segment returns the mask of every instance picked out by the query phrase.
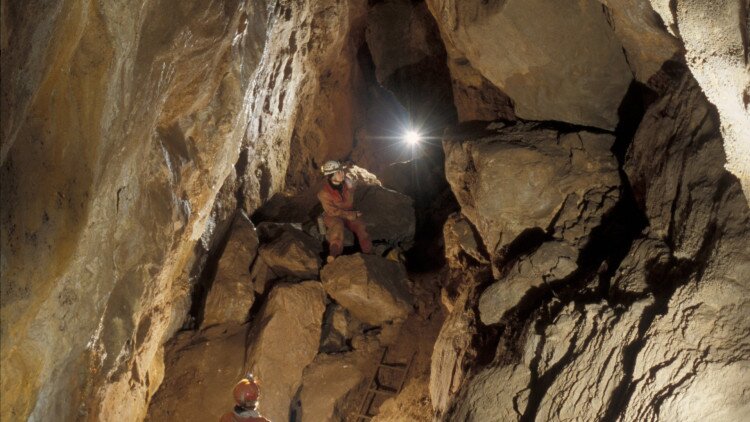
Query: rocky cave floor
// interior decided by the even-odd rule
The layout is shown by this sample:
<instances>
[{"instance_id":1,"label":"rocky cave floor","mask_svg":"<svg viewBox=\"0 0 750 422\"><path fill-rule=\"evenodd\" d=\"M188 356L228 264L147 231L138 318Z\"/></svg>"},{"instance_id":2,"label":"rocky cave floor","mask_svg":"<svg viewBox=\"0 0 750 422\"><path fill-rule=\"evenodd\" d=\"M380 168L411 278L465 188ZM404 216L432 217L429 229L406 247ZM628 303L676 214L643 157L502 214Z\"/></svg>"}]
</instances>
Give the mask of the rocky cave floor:
<instances>
[{"instance_id":1,"label":"rocky cave floor","mask_svg":"<svg viewBox=\"0 0 750 422\"><path fill-rule=\"evenodd\" d=\"M164 348L165 378L149 406L148 420L213 418L217 408L232 409L231 388L244 372L253 371L263 387L261 412L291 420L360 420L359 415L366 414L382 421L431 421L433 416L429 388L433 346L445 319L440 291L448 276L448 268L422 255L411 258L428 261L411 265L417 271L406 271L406 256L401 250L376 243L375 251L365 262L349 236L345 254L333 263L321 267L325 255L319 235L311 236L291 224L259 222L258 230L267 243L258 240L252 223L243 215L239 215L232 226L228 241L219 258L206 301L202 321L190 320L191 326L200 323L201 328L181 330ZM264 285L248 314L244 307L255 293L252 289L260 280ZM301 384L296 392L275 385L293 381L301 375ZM380 195L403 197L378 186L368 186L367 191L378 190ZM297 315L301 308L322 310L324 305L325 313ZM398 218L414 213L410 205L398 213ZM246 249L254 244L260 252L255 256ZM318 267L323 281L306 281L317 275ZM351 308L351 312L334 301L332 295ZM351 314L361 313L368 324L359 320ZM343 284L332 286L337 277ZM381 214L392 211L387 205ZM377 285L369 291L368 283ZM325 289L329 296L319 294Z\"/></svg>"}]
</instances>

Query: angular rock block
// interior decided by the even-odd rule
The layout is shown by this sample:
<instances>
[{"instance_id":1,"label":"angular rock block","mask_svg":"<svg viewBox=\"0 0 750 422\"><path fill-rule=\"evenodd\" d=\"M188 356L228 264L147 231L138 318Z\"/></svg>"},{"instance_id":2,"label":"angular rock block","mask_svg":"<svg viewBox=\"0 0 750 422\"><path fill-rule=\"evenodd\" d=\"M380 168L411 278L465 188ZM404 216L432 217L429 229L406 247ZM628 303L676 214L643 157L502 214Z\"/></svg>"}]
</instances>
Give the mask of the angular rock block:
<instances>
[{"instance_id":1,"label":"angular rock block","mask_svg":"<svg viewBox=\"0 0 750 422\"><path fill-rule=\"evenodd\" d=\"M408 248L414 237L416 222L413 204L413 200L409 197L398 192L375 185L361 185L356 188L355 207L363 213L363 220L366 225L368 233L373 241L382 241Z\"/></svg>"},{"instance_id":2,"label":"angular rock block","mask_svg":"<svg viewBox=\"0 0 750 422\"><path fill-rule=\"evenodd\" d=\"M326 301L325 293L320 283L316 281L308 281L296 284L281 284L274 287L258 317L249 336L250 346L247 353L247 362L251 371L263 383L261 403L261 412L271 420L285 421L289 419L289 411L291 403L301 383L304 368L311 363L317 354L321 335L321 327Z\"/></svg>"},{"instance_id":3,"label":"angular rock block","mask_svg":"<svg viewBox=\"0 0 750 422\"><path fill-rule=\"evenodd\" d=\"M600 3L593 0L577 1L573 0L555 1L537 0L492 2L476 0L428 0L427 4L435 17L450 55L461 58L513 99L517 116L529 120L553 120L613 130L618 122L618 108L632 80L632 74L620 43L610 25ZM462 76L454 73L453 78Z\"/></svg>"},{"instance_id":4,"label":"angular rock block","mask_svg":"<svg viewBox=\"0 0 750 422\"><path fill-rule=\"evenodd\" d=\"M282 225L262 223L259 226L259 231L263 230L261 238L268 238L269 242L262 245L259 250L260 257L277 276L288 276L304 280L317 279L321 261L322 245L316 240L301 230L289 224Z\"/></svg>"},{"instance_id":5,"label":"angular rock block","mask_svg":"<svg viewBox=\"0 0 750 422\"><path fill-rule=\"evenodd\" d=\"M487 259L482 251L482 245L481 240L470 222L463 216L459 213L454 213L448 218L443 227L443 235L445 246L445 255L450 266L456 268L461 267L460 258L461 253L464 253L475 260L480 263L488 263Z\"/></svg>"},{"instance_id":6,"label":"angular rock block","mask_svg":"<svg viewBox=\"0 0 750 422\"><path fill-rule=\"evenodd\" d=\"M493 284L482 293L479 302L479 309L482 322L486 324L498 323L506 312L517 305L531 289L540 287L546 283L562 279L571 274L577 268L576 261L579 251L566 243L553 241L544 243L530 255L522 257L514 264L507 276Z\"/></svg>"},{"instance_id":7,"label":"angular rock block","mask_svg":"<svg viewBox=\"0 0 750 422\"><path fill-rule=\"evenodd\" d=\"M472 343L477 333L476 316L472 306L466 306L470 295L466 292L457 299L455 307L456 311L449 314L443 324L434 345L431 359L429 388L432 405L436 418L440 418L449 407L452 399L459 391L467 375L467 369L474 360L477 352Z\"/></svg>"},{"instance_id":8,"label":"angular rock block","mask_svg":"<svg viewBox=\"0 0 750 422\"><path fill-rule=\"evenodd\" d=\"M166 370L165 377L151 401L147 420L152 421L175 420L215 420L233 406L232 389L242 375L247 326L234 323L221 325L215 325L196 332L184 331L180 333L166 345Z\"/></svg>"},{"instance_id":9,"label":"angular rock block","mask_svg":"<svg viewBox=\"0 0 750 422\"><path fill-rule=\"evenodd\" d=\"M352 394L360 383L364 381L365 375L362 370L362 362L353 352L348 354L328 355L324 354L318 355L312 363L305 368L303 375L302 385L299 392L300 407L295 422L308 422L346 420L346 405L352 402Z\"/></svg>"},{"instance_id":10,"label":"angular rock block","mask_svg":"<svg viewBox=\"0 0 750 422\"><path fill-rule=\"evenodd\" d=\"M554 227L559 236L574 243L582 243L592 228L599 224L600 219L615 203L619 195L620 180L617 162L610 150L615 138L608 134L597 134L585 131L564 133L533 123L509 125L491 124L477 133L468 132L460 133L458 128L443 141L446 154L446 176L465 216L474 224L490 254L497 254L526 229Z\"/></svg>"},{"instance_id":11,"label":"angular rock block","mask_svg":"<svg viewBox=\"0 0 750 422\"><path fill-rule=\"evenodd\" d=\"M321 279L326 292L338 303L345 308L356 318L368 324L377 326L389 321L404 320L412 311L412 298L408 290L408 279L406 271L402 264L373 255L356 254L348 256L340 256L332 263L325 266L321 272Z\"/></svg>"},{"instance_id":12,"label":"angular rock block","mask_svg":"<svg viewBox=\"0 0 750 422\"><path fill-rule=\"evenodd\" d=\"M247 318L255 297L254 287L251 280L250 267L257 254L259 242L254 225L244 213L239 213L234 219L226 246L218 264L218 268L212 286L207 295L203 322L203 326L220 323L231 322L244 323Z\"/></svg>"}]
</instances>

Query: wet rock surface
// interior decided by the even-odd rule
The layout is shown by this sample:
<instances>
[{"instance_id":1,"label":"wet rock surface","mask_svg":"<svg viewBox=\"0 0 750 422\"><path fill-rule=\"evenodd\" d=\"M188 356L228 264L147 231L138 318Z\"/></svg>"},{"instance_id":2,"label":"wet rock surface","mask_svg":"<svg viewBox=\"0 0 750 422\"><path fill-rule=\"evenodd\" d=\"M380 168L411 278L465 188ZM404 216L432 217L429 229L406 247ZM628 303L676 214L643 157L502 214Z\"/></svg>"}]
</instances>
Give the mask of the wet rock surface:
<instances>
[{"instance_id":1,"label":"wet rock surface","mask_svg":"<svg viewBox=\"0 0 750 422\"><path fill-rule=\"evenodd\" d=\"M356 254L349 256L341 256L331 263L325 266L321 272L321 279L326 292L338 303L345 308L356 318L371 325L380 325L386 322L404 320L412 311L412 299L408 289L408 277L405 269L402 264L372 255Z\"/></svg>"}]
</instances>

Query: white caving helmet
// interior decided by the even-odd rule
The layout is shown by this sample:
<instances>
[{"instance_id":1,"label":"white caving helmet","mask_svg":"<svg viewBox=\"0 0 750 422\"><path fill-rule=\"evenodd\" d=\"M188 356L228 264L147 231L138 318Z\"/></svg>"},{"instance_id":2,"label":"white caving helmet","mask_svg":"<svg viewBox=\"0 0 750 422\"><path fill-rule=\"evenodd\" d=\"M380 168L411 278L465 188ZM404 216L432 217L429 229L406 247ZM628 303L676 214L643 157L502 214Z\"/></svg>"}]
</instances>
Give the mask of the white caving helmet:
<instances>
[{"instance_id":1,"label":"white caving helmet","mask_svg":"<svg viewBox=\"0 0 750 422\"><path fill-rule=\"evenodd\" d=\"M344 170L344 168L340 162L334 160L330 160L321 165L321 170L322 174L327 176L335 173L340 170Z\"/></svg>"}]
</instances>

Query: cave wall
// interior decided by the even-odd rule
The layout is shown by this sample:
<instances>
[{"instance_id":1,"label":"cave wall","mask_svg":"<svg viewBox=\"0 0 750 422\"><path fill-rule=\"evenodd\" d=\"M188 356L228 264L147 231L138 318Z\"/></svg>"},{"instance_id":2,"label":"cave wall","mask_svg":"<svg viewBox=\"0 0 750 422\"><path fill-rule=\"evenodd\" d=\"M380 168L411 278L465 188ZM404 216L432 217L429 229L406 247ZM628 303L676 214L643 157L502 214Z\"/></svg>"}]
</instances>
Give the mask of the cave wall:
<instances>
[{"instance_id":1,"label":"cave wall","mask_svg":"<svg viewBox=\"0 0 750 422\"><path fill-rule=\"evenodd\" d=\"M237 158L247 123L255 76L266 42L267 9L265 2L144 1L137 5L99 1L23 2L3 1L2 85L3 135L2 191L2 418L40 420L52 415L65 420L135 420L143 417L146 400L161 381L157 355L163 336L173 330L172 302L187 289L174 286L204 228L214 198Z\"/></svg>"},{"instance_id":2,"label":"cave wall","mask_svg":"<svg viewBox=\"0 0 750 422\"><path fill-rule=\"evenodd\" d=\"M459 392L451 406L436 409L443 420L491 421L498 420L546 420L582 417L588 420L738 420L748 414L747 395L742 386L747 380L750 351L745 340L750 324L746 311L750 276L750 211L738 179L723 168L725 161L718 114L684 64L668 62L652 81L659 98L647 109L624 158L623 167L630 189L623 189L616 204L585 194L576 200L578 212L568 213L567 202L537 240L526 239L526 247L508 248L492 283L477 286L479 319L486 325L498 327L500 333L484 352L492 356L488 362L465 361L458 355L452 365L441 364L431 376L443 379L454 371L469 379L458 389L448 383L432 390L437 403L443 403L450 388ZM450 349L451 342L466 340L447 324L445 337L435 350ZM513 219L531 228L538 225L536 207L533 212ZM530 166L513 152L503 166L507 168ZM499 129L515 148L522 147L511 129ZM472 319L473 309L464 309L451 320ZM573 155L571 175L577 167L593 168ZM491 174L487 168L476 164L477 178ZM548 202L544 193L531 200L540 207ZM564 177L544 185L565 188ZM481 193L481 185L466 184L466 189ZM524 139L534 139L534 130L524 129ZM642 212L645 221L626 223ZM487 139L466 141L482 147ZM493 144L508 142L494 134ZM510 219L513 213L500 210L498 214ZM477 227L485 242L490 237ZM636 203L627 207L630 195ZM572 253L565 245L575 245Z\"/></svg>"},{"instance_id":3,"label":"cave wall","mask_svg":"<svg viewBox=\"0 0 750 422\"><path fill-rule=\"evenodd\" d=\"M747 217L749 94L747 1L718 2L637 0L535 1L306 1L297 0L222 2L144 0L135 6L105 1L1 1L2 75L0 162L1 377L3 418L37 420L53 415L66 420L140 420L163 375L163 344L184 324L208 254L218 248L237 207L252 213L277 193L302 190L313 184L322 160L348 157L356 145L358 157L372 157L373 144L357 141L357 131L368 124L374 82L362 65L362 43L367 43L375 77L395 104L411 85L419 98L434 81L450 82L453 105L442 103L452 123L454 106L459 121L544 120L564 134L593 132L601 139L619 136L620 110L635 80L660 97L648 111L625 157L620 157L622 197L607 194L545 210L557 221L590 230L608 222L612 202L632 195L650 228L633 240L621 269L639 274L633 280L612 275L619 268L579 268L554 282L570 283L586 300L553 301L542 288L499 321L505 337L479 323L477 303L486 286L508 281L503 270L537 262L529 250L482 247L471 263L491 266L463 295L438 341L443 354L435 372L433 402L440 416L469 415L489 399L509 417L530 418L572 409L593 418L620 417L629 420L657 417L684 419L685 407L696 414L724 402L727 419L747 412L739 385L747 376L748 350L736 341L747 333ZM675 268L659 288L643 255L656 252ZM574 391L569 380L621 373L606 389L594 384ZM585 350L593 342L613 351L606 363ZM494 362L475 347L499 342ZM666 60L683 58L688 70L662 69ZM700 399L697 392L721 379L725 386ZM603 399L577 407L573 400L592 393ZM447 372L461 375L446 386L439 382ZM538 223L520 222L513 237ZM434 90L444 102L448 86ZM561 345L569 346L564 357L554 353ZM458 393L465 404L450 401Z\"/></svg>"}]
</instances>

